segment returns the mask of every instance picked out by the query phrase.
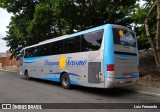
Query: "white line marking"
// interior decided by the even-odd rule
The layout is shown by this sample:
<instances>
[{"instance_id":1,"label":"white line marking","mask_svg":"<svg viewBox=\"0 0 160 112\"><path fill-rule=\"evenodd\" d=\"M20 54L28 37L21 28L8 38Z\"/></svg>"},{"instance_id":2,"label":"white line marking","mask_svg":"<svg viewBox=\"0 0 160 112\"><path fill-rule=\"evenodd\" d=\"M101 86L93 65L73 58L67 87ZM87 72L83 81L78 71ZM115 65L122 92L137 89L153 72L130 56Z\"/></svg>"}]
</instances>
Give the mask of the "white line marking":
<instances>
[{"instance_id":1,"label":"white line marking","mask_svg":"<svg viewBox=\"0 0 160 112\"><path fill-rule=\"evenodd\" d=\"M145 94L152 95L160 96L160 94L156 93L149 92L141 91L137 91L137 92Z\"/></svg>"}]
</instances>

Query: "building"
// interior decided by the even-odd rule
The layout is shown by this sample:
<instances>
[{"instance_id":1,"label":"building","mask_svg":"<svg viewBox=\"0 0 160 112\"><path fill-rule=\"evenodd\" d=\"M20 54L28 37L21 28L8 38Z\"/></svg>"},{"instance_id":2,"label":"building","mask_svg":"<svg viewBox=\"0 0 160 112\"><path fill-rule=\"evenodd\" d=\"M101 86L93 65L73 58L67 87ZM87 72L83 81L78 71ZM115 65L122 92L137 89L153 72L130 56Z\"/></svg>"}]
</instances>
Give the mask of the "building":
<instances>
[{"instance_id":1,"label":"building","mask_svg":"<svg viewBox=\"0 0 160 112\"><path fill-rule=\"evenodd\" d=\"M9 51L7 51L3 53L0 53L0 62L2 66L2 67L9 66L17 65L18 67L19 63L19 60L18 62L14 56L11 60L10 58L11 54Z\"/></svg>"}]
</instances>

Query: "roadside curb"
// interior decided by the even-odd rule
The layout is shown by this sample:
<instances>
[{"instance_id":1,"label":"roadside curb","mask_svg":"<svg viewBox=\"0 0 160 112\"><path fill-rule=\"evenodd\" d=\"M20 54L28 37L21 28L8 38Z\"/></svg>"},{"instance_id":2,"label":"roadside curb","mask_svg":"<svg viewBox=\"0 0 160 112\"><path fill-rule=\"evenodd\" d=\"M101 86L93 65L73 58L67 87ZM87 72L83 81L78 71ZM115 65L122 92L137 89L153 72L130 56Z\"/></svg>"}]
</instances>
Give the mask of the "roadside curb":
<instances>
[{"instance_id":1,"label":"roadside curb","mask_svg":"<svg viewBox=\"0 0 160 112\"><path fill-rule=\"evenodd\" d=\"M126 87L126 86L122 88L128 89L134 93L143 94L152 96L156 96L160 97L160 88L147 87L138 85L132 85L134 86Z\"/></svg>"},{"instance_id":2,"label":"roadside curb","mask_svg":"<svg viewBox=\"0 0 160 112\"><path fill-rule=\"evenodd\" d=\"M152 96L156 96L160 97L160 94L156 93L149 92L145 91L134 91L135 93L144 94Z\"/></svg>"},{"instance_id":3,"label":"roadside curb","mask_svg":"<svg viewBox=\"0 0 160 112\"><path fill-rule=\"evenodd\" d=\"M10 71L2 69L0 69L0 71L13 73L17 73L17 71Z\"/></svg>"}]
</instances>

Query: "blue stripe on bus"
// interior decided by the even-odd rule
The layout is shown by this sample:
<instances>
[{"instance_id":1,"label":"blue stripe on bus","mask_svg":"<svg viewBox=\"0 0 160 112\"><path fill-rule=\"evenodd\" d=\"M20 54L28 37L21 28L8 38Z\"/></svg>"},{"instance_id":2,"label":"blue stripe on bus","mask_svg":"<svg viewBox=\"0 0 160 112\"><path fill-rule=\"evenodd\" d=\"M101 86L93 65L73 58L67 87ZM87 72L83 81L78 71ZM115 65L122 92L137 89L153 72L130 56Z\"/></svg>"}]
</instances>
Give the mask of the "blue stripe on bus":
<instances>
[{"instance_id":1,"label":"blue stripe on bus","mask_svg":"<svg viewBox=\"0 0 160 112\"><path fill-rule=\"evenodd\" d=\"M63 72L52 72L50 73L48 74L59 74L59 75ZM70 75L76 76L80 76L80 75L72 73L67 73Z\"/></svg>"},{"instance_id":2,"label":"blue stripe on bus","mask_svg":"<svg viewBox=\"0 0 160 112\"><path fill-rule=\"evenodd\" d=\"M136 73L131 73L129 78L138 78L138 74L135 72ZM127 78L126 75L123 75L121 76L114 79L126 79Z\"/></svg>"},{"instance_id":3,"label":"blue stripe on bus","mask_svg":"<svg viewBox=\"0 0 160 112\"><path fill-rule=\"evenodd\" d=\"M60 82L60 79L58 78L38 78L40 79L47 80L51 81Z\"/></svg>"},{"instance_id":4,"label":"blue stripe on bus","mask_svg":"<svg viewBox=\"0 0 160 112\"><path fill-rule=\"evenodd\" d=\"M56 74L60 75L62 73L60 72L52 72L48 74Z\"/></svg>"},{"instance_id":5,"label":"blue stripe on bus","mask_svg":"<svg viewBox=\"0 0 160 112\"><path fill-rule=\"evenodd\" d=\"M35 61L26 61L23 63L33 63L37 61Z\"/></svg>"},{"instance_id":6,"label":"blue stripe on bus","mask_svg":"<svg viewBox=\"0 0 160 112\"><path fill-rule=\"evenodd\" d=\"M70 83L74 85L81 86L80 84L74 81L70 80Z\"/></svg>"},{"instance_id":7,"label":"blue stripe on bus","mask_svg":"<svg viewBox=\"0 0 160 112\"><path fill-rule=\"evenodd\" d=\"M108 76L107 75L107 69L106 71L107 64L114 64L114 48L113 44L114 46L113 40L113 36L112 25L108 24L104 26L104 30L105 28L104 33L104 66L103 64L104 68L104 77Z\"/></svg>"},{"instance_id":8,"label":"blue stripe on bus","mask_svg":"<svg viewBox=\"0 0 160 112\"><path fill-rule=\"evenodd\" d=\"M80 75L72 73L67 73L70 75L76 76L80 76Z\"/></svg>"},{"instance_id":9,"label":"blue stripe on bus","mask_svg":"<svg viewBox=\"0 0 160 112\"><path fill-rule=\"evenodd\" d=\"M60 82L60 78L43 78L44 80L48 80L53 81ZM80 84L76 82L71 80L71 79L70 77L70 82L71 84L81 86ZM57 75L58 74L59 75L63 72L53 72L48 74L56 74ZM70 75L76 76L80 76L80 75L72 73L67 73Z\"/></svg>"},{"instance_id":10,"label":"blue stripe on bus","mask_svg":"<svg viewBox=\"0 0 160 112\"><path fill-rule=\"evenodd\" d=\"M138 73L135 72L135 73L130 74L130 77L133 78L138 78Z\"/></svg>"},{"instance_id":11,"label":"blue stripe on bus","mask_svg":"<svg viewBox=\"0 0 160 112\"><path fill-rule=\"evenodd\" d=\"M58 82L60 82L60 79L58 78L39 78L39 79L51 81ZM74 81L70 80L70 84L81 86L80 84Z\"/></svg>"},{"instance_id":12,"label":"blue stripe on bus","mask_svg":"<svg viewBox=\"0 0 160 112\"><path fill-rule=\"evenodd\" d=\"M40 59L44 57L47 57L45 56L40 56L36 57L24 58L24 63L31 63L35 62L39 59Z\"/></svg>"}]
</instances>

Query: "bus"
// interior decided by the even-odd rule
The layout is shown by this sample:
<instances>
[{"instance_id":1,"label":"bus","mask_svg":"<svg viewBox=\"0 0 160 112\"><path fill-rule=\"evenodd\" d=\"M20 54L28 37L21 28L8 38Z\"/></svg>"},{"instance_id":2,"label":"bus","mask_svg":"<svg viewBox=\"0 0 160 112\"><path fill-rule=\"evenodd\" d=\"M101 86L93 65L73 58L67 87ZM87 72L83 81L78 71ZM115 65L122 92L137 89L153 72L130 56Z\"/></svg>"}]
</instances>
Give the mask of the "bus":
<instances>
[{"instance_id":1,"label":"bus","mask_svg":"<svg viewBox=\"0 0 160 112\"><path fill-rule=\"evenodd\" d=\"M138 53L138 48L137 44L136 35L132 30L126 27L118 25L110 24L106 24L104 25L89 29L69 35L66 35L59 37L43 41L34 45L23 48L20 53L21 57L21 62L19 71L19 74L26 78L26 79L35 78L52 81L60 82L63 88L68 89L73 85L83 86L87 87L104 88L110 88L120 86L124 86L136 84L139 77L139 73L138 68L139 64Z\"/></svg>"}]
</instances>

